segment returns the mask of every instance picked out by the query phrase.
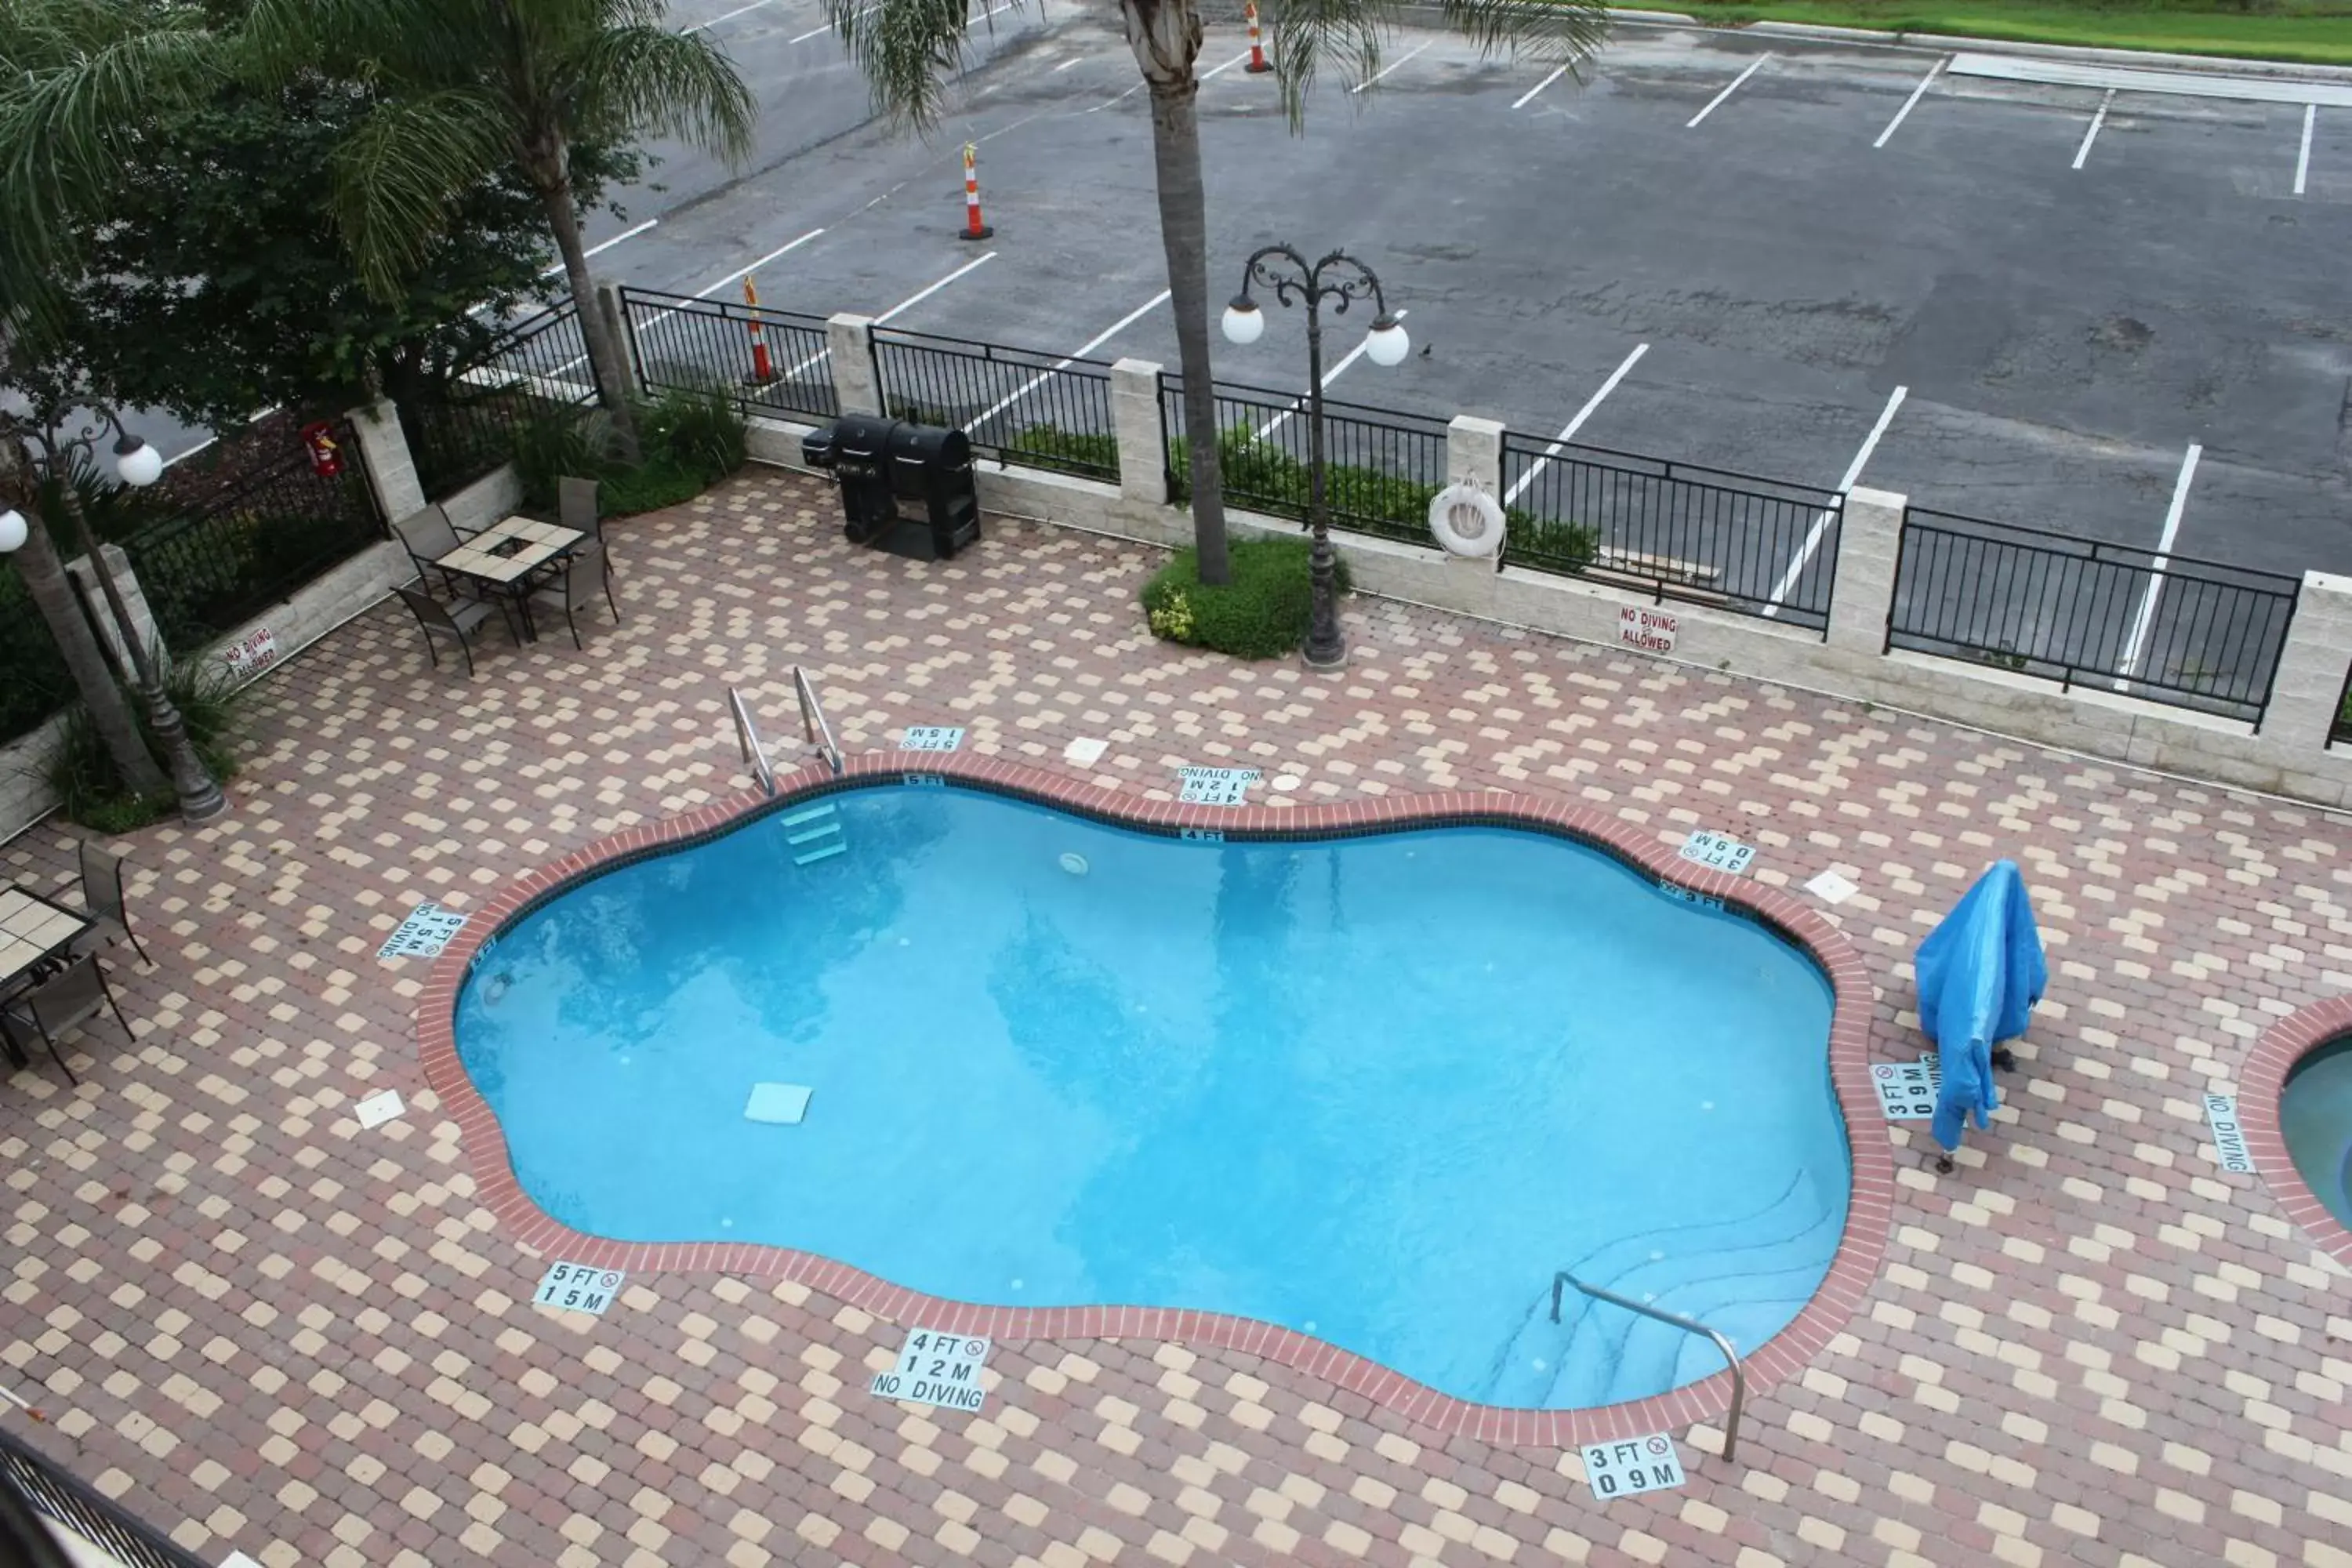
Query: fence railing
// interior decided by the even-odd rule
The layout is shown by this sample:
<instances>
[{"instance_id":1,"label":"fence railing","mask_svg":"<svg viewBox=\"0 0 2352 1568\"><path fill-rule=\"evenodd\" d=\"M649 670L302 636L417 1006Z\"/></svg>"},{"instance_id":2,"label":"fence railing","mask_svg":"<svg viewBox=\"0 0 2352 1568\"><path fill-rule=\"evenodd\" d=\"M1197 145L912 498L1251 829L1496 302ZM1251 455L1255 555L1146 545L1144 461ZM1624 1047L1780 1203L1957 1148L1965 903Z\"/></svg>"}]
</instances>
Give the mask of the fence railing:
<instances>
[{"instance_id":1,"label":"fence railing","mask_svg":"<svg viewBox=\"0 0 2352 1568\"><path fill-rule=\"evenodd\" d=\"M1577 574L1638 588L1656 598L1685 601L1826 631L1843 500L1836 491L1506 432L1501 445L1502 498L1510 518L1506 559L1519 566Z\"/></svg>"},{"instance_id":2,"label":"fence railing","mask_svg":"<svg viewBox=\"0 0 2352 1568\"><path fill-rule=\"evenodd\" d=\"M183 514L142 529L121 541L168 647L185 652L221 635L386 535L371 490L358 465L356 440L347 423L339 423L334 435L347 458L342 473L332 478L317 475L305 450L289 439L284 450L255 461L232 487L209 497Z\"/></svg>"},{"instance_id":3,"label":"fence railing","mask_svg":"<svg viewBox=\"0 0 2352 1568\"><path fill-rule=\"evenodd\" d=\"M5 1430L0 1430L0 1483L33 1512L95 1544L125 1568L209 1568L208 1564Z\"/></svg>"},{"instance_id":4,"label":"fence railing","mask_svg":"<svg viewBox=\"0 0 2352 1568\"><path fill-rule=\"evenodd\" d=\"M2260 724L2300 590L2294 577L1911 507L1905 519L1886 645L1958 658L2072 685L2094 683L2105 689Z\"/></svg>"},{"instance_id":5,"label":"fence railing","mask_svg":"<svg viewBox=\"0 0 2352 1568\"><path fill-rule=\"evenodd\" d=\"M2352 742L2352 669L2348 669L2346 681L2340 691L2328 731L2327 742L2331 745Z\"/></svg>"},{"instance_id":6,"label":"fence railing","mask_svg":"<svg viewBox=\"0 0 2352 1568\"><path fill-rule=\"evenodd\" d=\"M1332 527L1434 549L1427 521L1428 504L1447 482L1447 424L1444 421L1325 399L1327 500ZM1219 383L1214 392L1224 494L1236 506L1267 514L1304 519L1308 507L1311 440L1305 395ZM1188 448L1181 376L1170 372L1161 376L1160 401L1170 442L1171 498L1181 504L1188 490Z\"/></svg>"},{"instance_id":7,"label":"fence railing","mask_svg":"<svg viewBox=\"0 0 2352 1568\"><path fill-rule=\"evenodd\" d=\"M765 412L830 420L839 412L824 318L762 306L755 312L743 305L624 286L619 291L623 317L639 383L648 393L721 391L735 399L747 415ZM760 349L764 349L768 375L760 375Z\"/></svg>"},{"instance_id":8,"label":"fence railing","mask_svg":"<svg viewBox=\"0 0 2352 1568\"><path fill-rule=\"evenodd\" d=\"M0 745L32 731L66 705L72 692L72 683L62 656L35 606L29 591L13 562L0 559Z\"/></svg>"},{"instance_id":9,"label":"fence railing","mask_svg":"<svg viewBox=\"0 0 2352 1568\"><path fill-rule=\"evenodd\" d=\"M437 397L402 405L406 429L420 479L428 495L443 495L484 476L512 458L518 433L539 419L570 413L596 402L594 379L574 304L568 299L506 328L484 352L450 373Z\"/></svg>"},{"instance_id":10,"label":"fence railing","mask_svg":"<svg viewBox=\"0 0 2352 1568\"><path fill-rule=\"evenodd\" d=\"M1012 464L1115 481L1118 479L1118 444L1112 423L1109 363L992 344L933 337L886 328L875 331L872 341L877 380L887 414L910 422L962 427L976 452Z\"/></svg>"}]
</instances>

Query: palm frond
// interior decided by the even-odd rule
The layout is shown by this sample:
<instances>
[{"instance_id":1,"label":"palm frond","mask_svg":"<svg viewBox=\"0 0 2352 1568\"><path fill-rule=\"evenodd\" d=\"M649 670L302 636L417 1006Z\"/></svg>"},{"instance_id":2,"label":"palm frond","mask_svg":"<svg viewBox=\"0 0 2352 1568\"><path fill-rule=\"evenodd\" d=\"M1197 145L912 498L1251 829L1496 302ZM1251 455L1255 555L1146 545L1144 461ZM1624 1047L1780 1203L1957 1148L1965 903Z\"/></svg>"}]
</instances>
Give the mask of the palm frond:
<instances>
[{"instance_id":1,"label":"palm frond","mask_svg":"<svg viewBox=\"0 0 2352 1568\"><path fill-rule=\"evenodd\" d=\"M948 79L961 73L964 49L972 29L969 0L824 0L824 14L866 81L876 111L925 135L939 124L948 100Z\"/></svg>"},{"instance_id":2,"label":"palm frond","mask_svg":"<svg viewBox=\"0 0 2352 1568\"><path fill-rule=\"evenodd\" d=\"M513 120L495 96L469 87L389 100L370 112L335 152L333 204L340 231L366 287L387 298L396 293L402 279L423 260L450 217L456 198L514 162Z\"/></svg>"},{"instance_id":3,"label":"palm frond","mask_svg":"<svg viewBox=\"0 0 2352 1568\"><path fill-rule=\"evenodd\" d=\"M1306 101L1317 79L1327 67L1337 69L1343 78L1357 83L1370 80L1380 69L1381 50L1399 9L1392 0L1279 0L1260 9L1269 54L1292 131L1303 127Z\"/></svg>"},{"instance_id":4,"label":"palm frond","mask_svg":"<svg viewBox=\"0 0 2352 1568\"><path fill-rule=\"evenodd\" d=\"M755 99L721 46L702 34L680 34L662 26L625 25L600 28L551 64L572 101L567 134L618 137L647 132L693 142L735 164L750 155L759 114Z\"/></svg>"},{"instance_id":5,"label":"palm frond","mask_svg":"<svg viewBox=\"0 0 2352 1568\"><path fill-rule=\"evenodd\" d=\"M1450 28L1473 39L1488 55L1507 52L1569 68L1571 76L1601 47L1612 26L1604 0L1440 0L1440 8Z\"/></svg>"}]
</instances>

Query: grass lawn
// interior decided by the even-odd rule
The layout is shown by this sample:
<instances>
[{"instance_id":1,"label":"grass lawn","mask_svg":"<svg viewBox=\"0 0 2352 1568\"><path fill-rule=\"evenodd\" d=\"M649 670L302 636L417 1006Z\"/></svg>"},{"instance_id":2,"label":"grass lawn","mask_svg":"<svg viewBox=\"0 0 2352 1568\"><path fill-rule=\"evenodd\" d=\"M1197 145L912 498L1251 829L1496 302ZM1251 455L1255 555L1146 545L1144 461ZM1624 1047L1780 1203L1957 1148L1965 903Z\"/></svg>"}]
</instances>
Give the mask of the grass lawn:
<instances>
[{"instance_id":1,"label":"grass lawn","mask_svg":"<svg viewBox=\"0 0 2352 1568\"><path fill-rule=\"evenodd\" d=\"M1709 22L1727 24L1766 19L2042 42L2352 65L2352 0L2255 0L2243 5L2213 0L2114 0L2110 3L2059 0L1742 0L1724 5L1706 0L1654 0L1662 9L1684 11Z\"/></svg>"}]
</instances>

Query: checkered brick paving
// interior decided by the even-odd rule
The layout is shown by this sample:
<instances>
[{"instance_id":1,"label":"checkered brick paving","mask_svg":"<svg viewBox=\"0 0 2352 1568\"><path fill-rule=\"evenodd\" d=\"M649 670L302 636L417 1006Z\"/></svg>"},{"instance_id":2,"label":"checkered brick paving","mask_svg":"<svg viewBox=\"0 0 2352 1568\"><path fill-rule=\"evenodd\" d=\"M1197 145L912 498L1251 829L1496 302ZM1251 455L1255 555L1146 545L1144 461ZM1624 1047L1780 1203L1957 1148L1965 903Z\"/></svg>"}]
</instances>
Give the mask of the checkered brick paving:
<instances>
[{"instance_id":1,"label":"checkered brick paving","mask_svg":"<svg viewBox=\"0 0 2352 1568\"><path fill-rule=\"evenodd\" d=\"M1154 552L1003 521L964 560L923 566L844 546L817 487L761 476L614 531L626 625L488 653L479 679L434 670L397 605L363 616L261 687L233 816L132 837L131 905L159 963L114 966L137 1045L101 1022L78 1037L80 1091L36 1068L0 1090L9 1269L0 1291L0 1381L42 1413L3 1419L212 1560L238 1549L266 1564L590 1564L1339 1563L2352 1564L2352 1280L2258 1178L2221 1172L2202 1111L2270 1025L2346 987L2352 954L2341 820L1821 698L1366 600L1348 606L1355 661L1337 679L1164 648L1141 632L1132 601ZM529 1306L541 1268L480 1203L460 1137L419 1068L413 1013L428 964L374 952L416 903L478 907L526 868L741 787L720 688L733 681L785 732L793 662L814 671L845 749L887 748L906 724L966 725L967 749L1154 800L1172 795L1173 765L1230 761L1301 776L1305 801L1494 788L1601 811L1664 844L1707 826L1759 844L1758 882L1790 890L1834 868L1863 890L1824 914L1862 951L1876 992L1872 1051L1916 1055L1908 951L1993 855L2024 863L2051 948L2053 981L2000 1122L1940 1178L1908 1129L1855 1125L1895 1147L1896 1211L1865 1302L1801 1373L1752 1400L1736 1467L1710 1426L1685 1435L1686 1489L1596 1505L1571 1455L1441 1435L1298 1369L1222 1347L1088 1339L1000 1345L979 1416L880 1404L864 1391L904 1330L796 1280L639 1273L601 1320ZM0 848L0 877L70 888L72 830L48 824ZM362 1132L354 1102L390 1086L408 1114ZM1083 774L1059 760L1085 734L1112 744Z\"/></svg>"}]
</instances>

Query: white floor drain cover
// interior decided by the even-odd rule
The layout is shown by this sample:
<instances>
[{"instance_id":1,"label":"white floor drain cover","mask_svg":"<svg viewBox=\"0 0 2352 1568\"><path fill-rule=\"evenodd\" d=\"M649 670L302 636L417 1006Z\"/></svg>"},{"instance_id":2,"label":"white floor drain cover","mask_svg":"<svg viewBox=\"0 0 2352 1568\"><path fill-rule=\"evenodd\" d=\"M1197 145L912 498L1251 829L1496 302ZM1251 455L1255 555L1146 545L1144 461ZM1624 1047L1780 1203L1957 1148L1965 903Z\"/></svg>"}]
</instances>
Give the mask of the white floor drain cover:
<instances>
[{"instance_id":1,"label":"white floor drain cover","mask_svg":"<svg viewBox=\"0 0 2352 1568\"><path fill-rule=\"evenodd\" d=\"M753 1086L744 1113L748 1120L757 1122L791 1125L802 1123L813 1091L810 1087L778 1083L761 1083Z\"/></svg>"}]
</instances>

